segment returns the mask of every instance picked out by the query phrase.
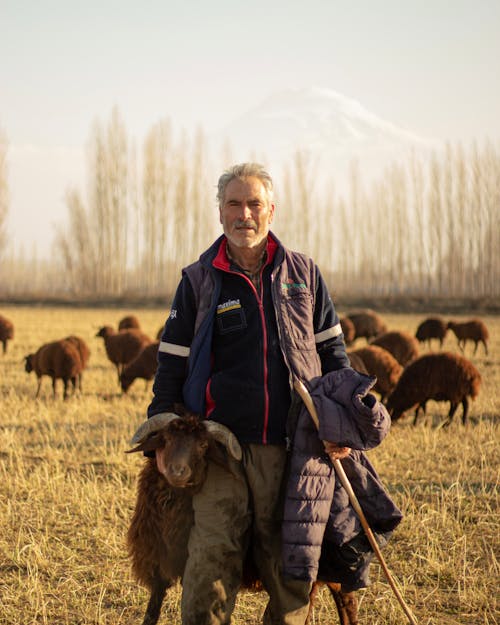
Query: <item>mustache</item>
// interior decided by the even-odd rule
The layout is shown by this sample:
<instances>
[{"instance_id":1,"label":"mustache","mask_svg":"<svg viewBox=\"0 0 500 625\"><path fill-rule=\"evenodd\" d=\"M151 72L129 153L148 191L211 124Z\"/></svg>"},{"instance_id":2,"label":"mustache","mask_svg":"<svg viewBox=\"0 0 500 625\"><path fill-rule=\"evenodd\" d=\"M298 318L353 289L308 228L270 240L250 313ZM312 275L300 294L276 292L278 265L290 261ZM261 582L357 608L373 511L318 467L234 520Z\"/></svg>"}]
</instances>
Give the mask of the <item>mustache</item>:
<instances>
[{"instance_id":1,"label":"mustache","mask_svg":"<svg viewBox=\"0 0 500 625\"><path fill-rule=\"evenodd\" d=\"M251 228L255 230L257 230L257 225L255 221L250 219L251 220L238 220L234 223L234 227L237 228Z\"/></svg>"}]
</instances>

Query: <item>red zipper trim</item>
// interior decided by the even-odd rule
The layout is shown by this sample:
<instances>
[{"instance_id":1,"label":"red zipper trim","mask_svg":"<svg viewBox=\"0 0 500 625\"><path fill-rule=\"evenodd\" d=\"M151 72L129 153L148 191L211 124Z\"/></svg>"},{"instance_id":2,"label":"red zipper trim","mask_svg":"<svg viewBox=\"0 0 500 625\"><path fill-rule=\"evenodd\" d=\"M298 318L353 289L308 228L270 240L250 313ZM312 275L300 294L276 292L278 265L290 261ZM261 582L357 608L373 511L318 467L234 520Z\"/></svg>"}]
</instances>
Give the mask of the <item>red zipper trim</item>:
<instances>
[{"instance_id":1,"label":"red zipper trim","mask_svg":"<svg viewBox=\"0 0 500 625\"><path fill-rule=\"evenodd\" d=\"M267 334L263 304L263 283L262 276L264 268L271 262L274 256L277 246L276 242L269 236L267 248L268 255L266 263L260 270L260 295L251 280L244 274L231 270L229 260L226 252L227 238L222 241L217 255L213 262L213 266L229 273L240 276L250 285L256 297L258 305L263 335L263 366L264 388L264 419L262 441L263 444L267 444L267 438L269 419L269 401L268 378L267 355L268 351Z\"/></svg>"}]
</instances>

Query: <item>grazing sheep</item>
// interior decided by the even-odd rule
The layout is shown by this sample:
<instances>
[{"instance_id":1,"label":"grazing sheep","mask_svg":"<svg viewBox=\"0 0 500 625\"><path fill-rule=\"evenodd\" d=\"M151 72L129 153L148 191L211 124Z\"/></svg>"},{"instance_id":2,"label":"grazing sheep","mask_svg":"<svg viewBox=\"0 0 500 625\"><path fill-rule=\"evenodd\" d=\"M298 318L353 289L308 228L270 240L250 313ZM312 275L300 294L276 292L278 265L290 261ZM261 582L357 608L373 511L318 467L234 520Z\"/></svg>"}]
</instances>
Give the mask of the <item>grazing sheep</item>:
<instances>
[{"instance_id":1,"label":"grazing sheep","mask_svg":"<svg viewBox=\"0 0 500 625\"><path fill-rule=\"evenodd\" d=\"M357 357L361 359L368 374L377 376L377 381L373 389L380 394L382 402L392 392L403 370L403 368L393 356L390 352L381 347L372 344L347 352L349 358Z\"/></svg>"},{"instance_id":2,"label":"grazing sheep","mask_svg":"<svg viewBox=\"0 0 500 625\"><path fill-rule=\"evenodd\" d=\"M124 367L120 376L121 389L126 393L136 378L142 378L148 381L154 378L158 363L157 358L159 342L158 340L143 348L136 358Z\"/></svg>"},{"instance_id":3,"label":"grazing sheep","mask_svg":"<svg viewBox=\"0 0 500 625\"><path fill-rule=\"evenodd\" d=\"M485 354L488 354L487 342L489 338L489 332L484 322L479 319L472 319L461 323L450 321L447 327L453 331L458 340L458 345L462 352L464 351L467 340L473 341L475 345L473 354L476 354L477 349L480 342L484 345Z\"/></svg>"},{"instance_id":4,"label":"grazing sheep","mask_svg":"<svg viewBox=\"0 0 500 625\"><path fill-rule=\"evenodd\" d=\"M118 330L120 331L128 329L140 329L140 325L138 320L136 316L132 315L129 315L122 318L119 322L118 326Z\"/></svg>"},{"instance_id":5,"label":"grazing sheep","mask_svg":"<svg viewBox=\"0 0 500 625\"><path fill-rule=\"evenodd\" d=\"M104 338L105 349L108 358L115 366L117 370L118 380L120 384L120 376L123 370L124 366L134 360L143 348L152 342L150 338L139 330L133 329L123 330L117 333L111 326L103 326L95 336Z\"/></svg>"},{"instance_id":6,"label":"grazing sheep","mask_svg":"<svg viewBox=\"0 0 500 625\"><path fill-rule=\"evenodd\" d=\"M182 577L187 557L187 544L193 521L192 496L202 485L206 475L208 458L229 469L227 458L215 441L222 443L230 455L239 460L241 456L241 449L234 435L224 426L212 421L200 420L193 415L178 416L172 413L165 413L152 417L139 427L131 442L138 445L130 452L162 450L157 453L158 459L148 458L140 474L134 513L127 534L128 551L132 562L132 568L135 578L150 590L150 596L142 625L156 625L159 619L162 603L167 589ZM341 625L357 625L357 600L354 592L342 593L339 584L327 583L338 608ZM242 587L257 590L261 588L254 565L250 561L245 563ZM312 611L312 600L307 621L309 624ZM311 594L311 600L316 595L315 585Z\"/></svg>"},{"instance_id":7,"label":"grazing sheep","mask_svg":"<svg viewBox=\"0 0 500 625\"><path fill-rule=\"evenodd\" d=\"M416 336L417 340L424 343L427 341L430 349L432 339L438 339L441 349L448 329L446 322L442 319L438 317L430 317L421 322L417 329L415 337Z\"/></svg>"},{"instance_id":8,"label":"grazing sheep","mask_svg":"<svg viewBox=\"0 0 500 625\"><path fill-rule=\"evenodd\" d=\"M38 398L40 392L42 377L44 375L51 376L54 399L56 395L56 379L63 379L64 391L63 397L65 401L68 396L68 385L71 380L74 393L77 380L81 372L82 366L80 355L78 350L74 343L64 339L42 345L34 354L30 354L25 357L25 371L28 373L35 371L38 381L38 386L35 398Z\"/></svg>"},{"instance_id":9,"label":"grazing sheep","mask_svg":"<svg viewBox=\"0 0 500 625\"><path fill-rule=\"evenodd\" d=\"M8 341L13 339L14 335L14 326L12 322L8 319L2 315L0 315L0 341L3 345L3 354L6 354L7 350L7 345Z\"/></svg>"},{"instance_id":10,"label":"grazing sheep","mask_svg":"<svg viewBox=\"0 0 500 625\"><path fill-rule=\"evenodd\" d=\"M91 353L89 348L85 341L81 338L75 335L70 335L64 339L73 343L76 347L79 353L81 361L82 369L78 377L78 386L80 393L82 390L82 383L83 371L86 367Z\"/></svg>"},{"instance_id":11,"label":"grazing sheep","mask_svg":"<svg viewBox=\"0 0 500 625\"><path fill-rule=\"evenodd\" d=\"M350 345L354 342L356 332L355 327L352 321L348 317L344 316L340 318L340 322L342 330L344 337L344 341L346 345Z\"/></svg>"},{"instance_id":12,"label":"grazing sheep","mask_svg":"<svg viewBox=\"0 0 500 625\"><path fill-rule=\"evenodd\" d=\"M393 421L399 419L405 411L417 407L414 421L416 425L419 408L423 408L425 414L426 402L430 400L451 402L447 422L443 425L450 425L459 403L463 406L462 423L466 423L469 405L468 398L474 399L478 394L481 383L481 378L480 374L473 364L463 356L449 352L423 355L408 365L404 370L396 386L387 401L386 405Z\"/></svg>"},{"instance_id":13,"label":"grazing sheep","mask_svg":"<svg viewBox=\"0 0 500 625\"><path fill-rule=\"evenodd\" d=\"M355 327L355 339L362 337L366 337L367 341L387 331L387 326L380 316L374 311L367 309L367 310L351 313L347 315Z\"/></svg>"},{"instance_id":14,"label":"grazing sheep","mask_svg":"<svg viewBox=\"0 0 500 625\"><path fill-rule=\"evenodd\" d=\"M357 354L352 351L349 351L348 355L350 362L351 367L357 371L366 375L370 375L362 359L359 354Z\"/></svg>"},{"instance_id":15,"label":"grazing sheep","mask_svg":"<svg viewBox=\"0 0 500 625\"><path fill-rule=\"evenodd\" d=\"M370 345L375 345L383 348L390 352L399 363L403 367L419 356L419 345L417 339L407 332L399 331L390 331L382 334L370 341Z\"/></svg>"}]
</instances>

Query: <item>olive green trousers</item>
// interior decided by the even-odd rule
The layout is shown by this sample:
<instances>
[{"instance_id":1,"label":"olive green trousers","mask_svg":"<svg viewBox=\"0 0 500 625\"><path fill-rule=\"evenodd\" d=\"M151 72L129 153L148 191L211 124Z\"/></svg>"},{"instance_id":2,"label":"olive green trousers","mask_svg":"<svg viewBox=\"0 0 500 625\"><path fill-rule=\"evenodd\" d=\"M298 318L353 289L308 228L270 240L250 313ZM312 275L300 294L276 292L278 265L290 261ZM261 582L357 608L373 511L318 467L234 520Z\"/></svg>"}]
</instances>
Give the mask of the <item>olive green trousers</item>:
<instances>
[{"instance_id":1,"label":"olive green trousers","mask_svg":"<svg viewBox=\"0 0 500 625\"><path fill-rule=\"evenodd\" d=\"M181 606L183 625L229 625L242 578L243 563L248 545L252 545L253 557L269 599L263 618L264 625L303 625L307 617L311 584L307 582L281 579L281 491L287 453L283 446L243 444L243 458L241 462L231 461L232 472L210 463L207 479L201 491L194 496L193 505L195 518L188 545L189 554L182 582L183 588Z\"/></svg>"}]
</instances>

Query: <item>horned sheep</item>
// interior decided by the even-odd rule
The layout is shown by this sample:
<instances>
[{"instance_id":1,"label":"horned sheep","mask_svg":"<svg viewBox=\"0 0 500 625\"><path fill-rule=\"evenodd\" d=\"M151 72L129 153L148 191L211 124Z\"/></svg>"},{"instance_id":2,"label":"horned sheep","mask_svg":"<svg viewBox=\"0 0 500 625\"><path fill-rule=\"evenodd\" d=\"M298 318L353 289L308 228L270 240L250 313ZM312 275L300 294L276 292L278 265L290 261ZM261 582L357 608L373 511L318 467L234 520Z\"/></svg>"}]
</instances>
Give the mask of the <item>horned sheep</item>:
<instances>
[{"instance_id":1,"label":"horned sheep","mask_svg":"<svg viewBox=\"0 0 500 625\"><path fill-rule=\"evenodd\" d=\"M429 317L419 324L415 335L417 340L422 343L428 342L429 349L431 346L432 339L437 339L441 349L443 346L443 342L446 336L448 328L446 323L441 317Z\"/></svg>"},{"instance_id":2,"label":"horned sheep","mask_svg":"<svg viewBox=\"0 0 500 625\"><path fill-rule=\"evenodd\" d=\"M6 354L8 341L13 339L14 335L14 326L12 322L8 319L2 315L0 315L0 341L3 345L3 354Z\"/></svg>"},{"instance_id":3,"label":"horned sheep","mask_svg":"<svg viewBox=\"0 0 500 625\"><path fill-rule=\"evenodd\" d=\"M485 354L488 354L487 342L489 338L489 333L487 328L483 321L479 319L473 319L463 322L458 322L448 321L448 328L451 329L457 338L459 348L464 351L467 340L474 342L474 355L476 353L479 343L483 343Z\"/></svg>"},{"instance_id":4,"label":"horned sheep","mask_svg":"<svg viewBox=\"0 0 500 625\"><path fill-rule=\"evenodd\" d=\"M469 398L473 399L478 395L481 383L481 375L474 365L463 356L449 352L443 352L423 355L408 365L404 370L396 386L387 401L386 405L392 420L397 421L406 411L415 407L416 411L413 423L416 424L420 407L425 413L426 405L428 400L451 402L447 420L444 425L450 424L460 402L463 408L462 421L465 426L469 408Z\"/></svg>"},{"instance_id":5,"label":"horned sheep","mask_svg":"<svg viewBox=\"0 0 500 625\"><path fill-rule=\"evenodd\" d=\"M383 348L390 352L399 363L403 367L419 356L419 345L417 339L408 333L403 331L390 331L382 334L370 341L370 345L375 345Z\"/></svg>"},{"instance_id":6,"label":"horned sheep","mask_svg":"<svg viewBox=\"0 0 500 625\"><path fill-rule=\"evenodd\" d=\"M182 577L187 557L187 544L193 521L192 496L203 484L209 459L229 469L228 455L238 460L241 456L241 449L235 437L225 426L209 420L201 420L193 415L178 416L172 412L154 416L140 426L132 440L136 447L129 451L156 452L156 458L147 458L139 476L135 507L127 535L128 551L134 575L138 581L149 589L150 596L142 625L156 625L159 619L162 603L167 590ZM357 600L354 592L341 592L340 584L326 582L338 609L341 625L357 625ZM250 559L245 565L242 588L258 590L261 586ZM224 454L217 442L222 443L229 454ZM316 589L315 585L311 593L313 599ZM308 624L313 610L310 606Z\"/></svg>"},{"instance_id":7,"label":"horned sheep","mask_svg":"<svg viewBox=\"0 0 500 625\"><path fill-rule=\"evenodd\" d=\"M115 365L117 372L119 384L120 382L120 376L125 366L134 360L143 348L152 342L150 338L139 330L135 329L128 329L117 332L110 326L103 326L96 335L96 337L103 337L105 348L108 359Z\"/></svg>"},{"instance_id":8,"label":"horned sheep","mask_svg":"<svg viewBox=\"0 0 500 625\"><path fill-rule=\"evenodd\" d=\"M369 309L361 311L350 313L346 316L351 320L355 328L355 339L365 337L367 341L387 331L386 323L383 320L375 311Z\"/></svg>"},{"instance_id":9,"label":"horned sheep","mask_svg":"<svg viewBox=\"0 0 500 625\"><path fill-rule=\"evenodd\" d=\"M35 398L39 397L41 387L42 377L46 375L52 378L53 397L56 397L56 379L62 379L64 387L63 398L66 400L68 396L68 386L71 381L74 393L77 381L82 369L82 363L78 349L72 341L64 339L44 344L34 353L30 354L25 357L25 371L28 373L34 371L38 380L37 392Z\"/></svg>"},{"instance_id":10,"label":"horned sheep","mask_svg":"<svg viewBox=\"0 0 500 625\"><path fill-rule=\"evenodd\" d=\"M403 368L390 352L379 346L369 344L361 348L353 350L347 352L349 358L360 358L363 363L365 368L369 375L375 375L378 379L373 389L380 394L382 402L392 392L403 370Z\"/></svg>"},{"instance_id":11,"label":"horned sheep","mask_svg":"<svg viewBox=\"0 0 500 625\"><path fill-rule=\"evenodd\" d=\"M155 341L142 349L135 359L125 366L120 376L121 389L126 393L136 378L141 378L147 381L153 379L157 368L157 358L159 341Z\"/></svg>"}]
</instances>

